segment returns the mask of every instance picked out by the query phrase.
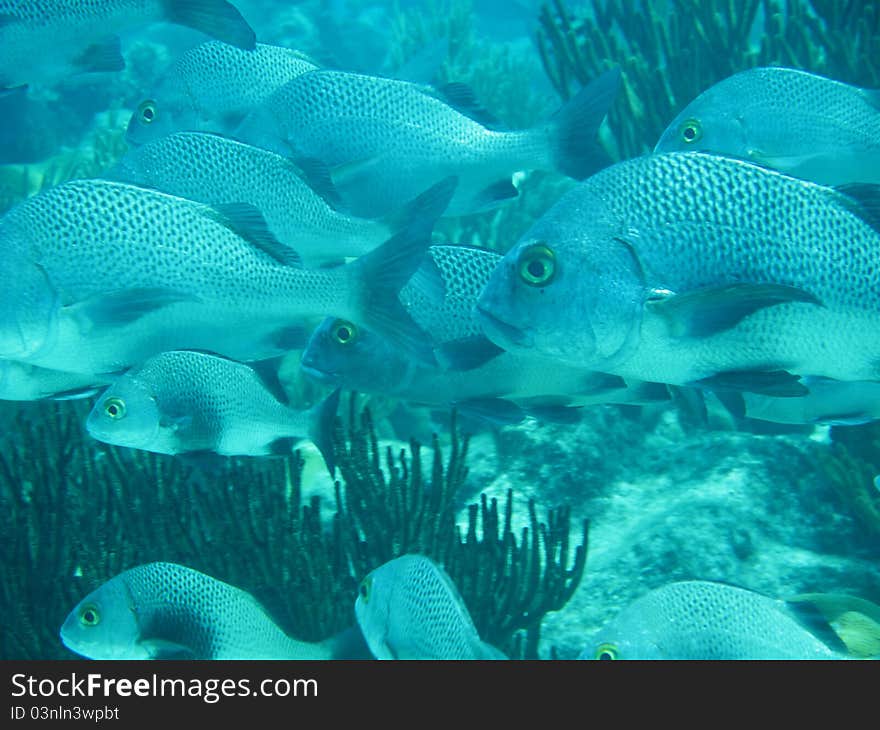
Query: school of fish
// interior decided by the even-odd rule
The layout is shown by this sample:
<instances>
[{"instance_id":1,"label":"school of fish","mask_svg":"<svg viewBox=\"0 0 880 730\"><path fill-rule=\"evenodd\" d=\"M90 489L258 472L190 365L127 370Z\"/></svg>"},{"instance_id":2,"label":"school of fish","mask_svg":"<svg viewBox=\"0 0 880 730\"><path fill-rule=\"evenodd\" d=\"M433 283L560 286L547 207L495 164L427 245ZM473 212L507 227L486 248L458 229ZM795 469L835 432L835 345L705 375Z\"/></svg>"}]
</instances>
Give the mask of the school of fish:
<instances>
[{"instance_id":1,"label":"school of fish","mask_svg":"<svg viewBox=\"0 0 880 730\"><path fill-rule=\"evenodd\" d=\"M599 142L602 125L624 81L616 66L590 81L552 116L531 129L504 129L462 84L435 85L324 66L295 49L262 44L238 9L225 0L0 0L0 100L27 98L28 87L86 71L118 71L126 65L119 36L160 21L191 27L211 37L181 55L131 113L125 157L99 178L70 180L26 199L0 218L0 399L96 398L84 427L98 441L165 454L269 457L290 452L301 439L313 441L334 473L331 433L341 389L381 394L417 407L454 408L490 428L536 419L570 424L593 404L672 404L676 391L716 398L737 417L801 424L855 424L880 417L880 93L788 67L746 69L704 91L673 118L650 154L614 163ZM70 649L93 658L331 658L343 655L330 644L309 646L283 633L253 597L213 578L169 562L132 568L95 590L72 611L60 633ZM583 658L841 658L847 649L811 631L792 604L720 584L690 582L660 588L621 612L585 649ZM353 613L371 655L379 659L506 658L479 638L460 596L441 565L407 554L363 576ZM522 175L543 170L577 182L517 240L494 240L492 249L431 240L437 219L491 211L517 198ZM325 399L306 409L292 406L277 373L281 357L300 350L302 373L329 388Z\"/></svg>"}]
</instances>

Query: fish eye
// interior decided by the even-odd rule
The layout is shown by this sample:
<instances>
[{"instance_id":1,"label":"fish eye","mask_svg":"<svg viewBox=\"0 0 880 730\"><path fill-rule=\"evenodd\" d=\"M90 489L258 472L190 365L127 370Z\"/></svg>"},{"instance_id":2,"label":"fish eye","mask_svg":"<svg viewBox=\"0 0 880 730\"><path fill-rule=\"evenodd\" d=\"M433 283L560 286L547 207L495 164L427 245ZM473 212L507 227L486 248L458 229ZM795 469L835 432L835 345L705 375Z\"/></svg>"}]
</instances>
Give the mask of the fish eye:
<instances>
[{"instance_id":1,"label":"fish eye","mask_svg":"<svg viewBox=\"0 0 880 730\"><path fill-rule=\"evenodd\" d=\"M337 343L344 345L351 343L357 337L357 327L350 322L343 320L336 320L333 325L332 330L332 334Z\"/></svg>"},{"instance_id":2,"label":"fish eye","mask_svg":"<svg viewBox=\"0 0 880 730\"><path fill-rule=\"evenodd\" d=\"M531 286L540 287L547 285L553 278L555 274L555 255L549 247L542 243L538 243L523 250L520 254L518 260L518 269L520 277L525 283Z\"/></svg>"},{"instance_id":3,"label":"fish eye","mask_svg":"<svg viewBox=\"0 0 880 730\"><path fill-rule=\"evenodd\" d=\"M148 125L155 121L158 113L157 111L156 104L153 100L145 100L138 106L137 115L138 120L142 123Z\"/></svg>"},{"instance_id":4,"label":"fish eye","mask_svg":"<svg viewBox=\"0 0 880 730\"><path fill-rule=\"evenodd\" d=\"M100 613L97 607L92 604L86 604L81 610L79 614L79 619L82 625L89 627L94 627L100 623Z\"/></svg>"},{"instance_id":5,"label":"fish eye","mask_svg":"<svg viewBox=\"0 0 880 730\"><path fill-rule=\"evenodd\" d=\"M701 139L702 135L702 126L698 119L687 119L681 127L681 136L684 142L688 144L694 143Z\"/></svg>"},{"instance_id":6,"label":"fish eye","mask_svg":"<svg viewBox=\"0 0 880 730\"><path fill-rule=\"evenodd\" d=\"M371 589L372 579L371 577L366 577L360 584L358 590L360 596L363 600L365 604L369 601Z\"/></svg>"},{"instance_id":7,"label":"fish eye","mask_svg":"<svg viewBox=\"0 0 880 730\"><path fill-rule=\"evenodd\" d=\"M121 398L115 397L111 397L104 401L103 407L105 414L110 418L116 420L123 418L125 416L126 410L125 402Z\"/></svg>"},{"instance_id":8,"label":"fish eye","mask_svg":"<svg viewBox=\"0 0 880 730\"><path fill-rule=\"evenodd\" d=\"M609 643L603 643L597 647L594 658L597 660L615 660L619 658L619 653L616 645Z\"/></svg>"}]
</instances>

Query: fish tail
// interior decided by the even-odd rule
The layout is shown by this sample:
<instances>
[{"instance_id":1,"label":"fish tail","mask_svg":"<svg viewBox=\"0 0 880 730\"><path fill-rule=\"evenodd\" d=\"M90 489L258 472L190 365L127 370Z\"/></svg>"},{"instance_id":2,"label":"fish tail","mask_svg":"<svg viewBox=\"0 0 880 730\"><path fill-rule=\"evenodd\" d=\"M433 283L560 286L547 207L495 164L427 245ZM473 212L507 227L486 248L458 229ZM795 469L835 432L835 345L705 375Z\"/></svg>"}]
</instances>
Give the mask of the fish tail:
<instances>
[{"instance_id":1,"label":"fish tail","mask_svg":"<svg viewBox=\"0 0 880 730\"><path fill-rule=\"evenodd\" d=\"M550 121L550 132L553 161L557 169L564 174L580 181L611 163L611 159L598 142L598 131L620 88L621 82L621 69L616 67L599 76L584 87L557 112Z\"/></svg>"},{"instance_id":2,"label":"fish tail","mask_svg":"<svg viewBox=\"0 0 880 730\"><path fill-rule=\"evenodd\" d=\"M335 475L335 456L333 444L333 428L341 392L341 388L337 388L334 392L310 410L309 436L323 457L331 476Z\"/></svg>"},{"instance_id":3,"label":"fish tail","mask_svg":"<svg viewBox=\"0 0 880 730\"><path fill-rule=\"evenodd\" d=\"M170 22L190 27L203 32L219 40L246 50L253 50L256 46L256 36L254 31L234 6L225 0L161 0L164 11L165 18Z\"/></svg>"},{"instance_id":4,"label":"fish tail","mask_svg":"<svg viewBox=\"0 0 880 730\"><path fill-rule=\"evenodd\" d=\"M420 266L431 243L431 234L435 221L446 209L457 185L457 178L451 176L434 185L419 197L412 217L406 228L372 251L364 255L351 264L358 293L358 306L363 325L382 334L425 362L434 363L433 347L429 336L415 323L398 297L399 292Z\"/></svg>"}]
</instances>

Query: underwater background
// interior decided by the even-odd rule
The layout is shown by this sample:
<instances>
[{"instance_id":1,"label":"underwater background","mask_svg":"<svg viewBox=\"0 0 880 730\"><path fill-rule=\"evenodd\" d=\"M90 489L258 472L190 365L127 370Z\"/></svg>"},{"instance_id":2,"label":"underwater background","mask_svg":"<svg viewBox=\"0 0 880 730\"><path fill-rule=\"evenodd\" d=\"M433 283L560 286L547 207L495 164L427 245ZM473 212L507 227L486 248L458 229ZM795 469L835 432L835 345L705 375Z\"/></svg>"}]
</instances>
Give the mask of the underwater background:
<instances>
[{"instance_id":1,"label":"underwater background","mask_svg":"<svg viewBox=\"0 0 880 730\"><path fill-rule=\"evenodd\" d=\"M436 414L385 398L344 393L335 434L338 472L334 484L314 447L304 447L292 458L234 457L207 469L167 456L104 445L89 437L83 425L93 401L3 402L0 462L0 599L6 618L0 631L0 659L74 659L58 638L63 619L84 595L124 569L154 560L182 563L252 593L289 635L318 642L354 624L352 604L362 576L398 554L423 551L442 562L459 587L481 637L515 657L573 659L603 622L648 590L680 579L724 581L772 596L819 592L853 594L880 604L880 426L785 426L734 417L719 408L699 418L684 403L589 407L575 424L528 419L526 423L493 428L448 413ZM862 87L880 88L880 11L872 2L803 0L706 0L555 2L464 0L410 2L237 0L235 4L263 42L298 49L325 66L388 76L408 65L428 63L435 80L468 84L484 107L510 128L527 128L548 117L583 84L616 65L623 70L623 87L599 135L613 161L648 153L676 113L710 85L742 69L778 65L804 69ZM30 95L25 106L0 97L0 214L27 197L72 178L99 176L126 152L125 130L132 112L177 56L205 39L191 29L156 23L121 38L126 67L120 72L73 75ZM575 182L557 173L535 172L523 179L518 197L497 210L439 221L435 238L505 251ZM310 407L329 393L298 372L299 352L288 354L281 376L293 403Z\"/></svg>"}]
</instances>

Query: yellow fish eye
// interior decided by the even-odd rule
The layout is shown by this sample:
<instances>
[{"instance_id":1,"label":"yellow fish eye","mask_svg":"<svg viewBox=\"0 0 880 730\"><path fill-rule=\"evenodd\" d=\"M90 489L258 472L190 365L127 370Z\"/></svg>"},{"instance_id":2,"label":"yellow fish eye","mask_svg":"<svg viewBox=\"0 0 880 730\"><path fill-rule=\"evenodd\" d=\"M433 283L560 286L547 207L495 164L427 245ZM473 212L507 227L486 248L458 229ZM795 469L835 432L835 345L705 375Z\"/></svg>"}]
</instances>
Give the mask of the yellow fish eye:
<instances>
[{"instance_id":1,"label":"yellow fish eye","mask_svg":"<svg viewBox=\"0 0 880 730\"><path fill-rule=\"evenodd\" d=\"M125 416L126 410L125 402L121 398L115 397L111 397L106 399L103 405L105 414L111 419L116 420L123 418Z\"/></svg>"},{"instance_id":2,"label":"yellow fish eye","mask_svg":"<svg viewBox=\"0 0 880 730\"><path fill-rule=\"evenodd\" d=\"M683 124L681 128L681 139L687 144L691 144L699 141L702 137L702 127L700 121L696 119L688 119Z\"/></svg>"},{"instance_id":3,"label":"yellow fish eye","mask_svg":"<svg viewBox=\"0 0 880 730\"><path fill-rule=\"evenodd\" d=\"M368 603L370 597L372 581L372 576L367 576L360 584L358 590L359 595L364 603Z\"/></svg>"},{"instance_id":4,"label":"yellow fish eye","mask_svg":"<svg viewBox=\"0 0 880 730\"><path fill-rule=\"evenodd\" d=\"M138 106L137 113L137 119L143 124L148 125L152 123L156 120L158 113L155 102L152 100L145 100Z\"/></svg>"},{"instance_id":5,"label":"yellow fish eye","mask_svg":"<svg viewBox=\"0 0 880 730\"><path fill-rule=\"evenodd\" d=\"M518 257L518 269L520 278L527 284L531 286L540 287L547 285L552 281L556 271L554 252L546 245L542 243L537 243L523 250Z\"/></svg>"},{"instance_id":6,"label":"yellow fish eye","mask_svg":"<svg viewBox=\"0 0 880 730\"><path fill-rule=\"evenodd\" d=\"M357 327L352 323L341 319L335 321L332 327L332 337L340 344L349 344L355 340L357 336Z\"/></svg>"},{"instance_id":7,"label":"yellow fish eye","mask_svg":"<svg viewBox=\"0 0 880 730\"><path fill-rule=\"evenodd\" d=\"M94 627L100 623L100 613L97 607L93 604L86 604L81 610L79 614L79 619L82 625L88 627Z\"/></svg>"},{"instance_id":8,"label":"yellow fish eye","mask_svg":"<svg viewBox=\"0 0 880 730\"><path fill-rule=\"evenodd\" d=\"M597 660L615 660L619 658L619 654L617 646L615 644L607 643L602 643L597 647L594 658Z\"/></svg>"}]
</instances>

